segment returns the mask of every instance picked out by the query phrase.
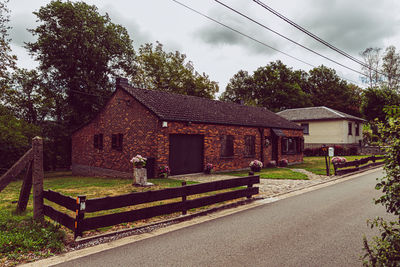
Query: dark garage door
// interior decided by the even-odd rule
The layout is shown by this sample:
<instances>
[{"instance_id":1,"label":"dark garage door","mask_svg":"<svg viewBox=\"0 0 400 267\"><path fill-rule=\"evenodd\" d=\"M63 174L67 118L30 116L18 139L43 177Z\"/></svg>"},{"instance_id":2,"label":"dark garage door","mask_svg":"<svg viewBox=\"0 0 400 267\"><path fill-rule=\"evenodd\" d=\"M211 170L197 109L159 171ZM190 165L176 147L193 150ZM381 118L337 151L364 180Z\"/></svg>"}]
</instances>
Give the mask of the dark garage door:
<instances>
[{"instance_id":1,"label":"dark garage door","mask_svg":"<svg viewBox=\"0 0 400 267\"><path fill-rule=\"evenodd\" d=\"M203 170L203 147L204 139L203 135L192 135L174 134L169 137L170 146L169 151L169 163L172 175L173 175L202 172Z\"/></svg>"}]
</instances>

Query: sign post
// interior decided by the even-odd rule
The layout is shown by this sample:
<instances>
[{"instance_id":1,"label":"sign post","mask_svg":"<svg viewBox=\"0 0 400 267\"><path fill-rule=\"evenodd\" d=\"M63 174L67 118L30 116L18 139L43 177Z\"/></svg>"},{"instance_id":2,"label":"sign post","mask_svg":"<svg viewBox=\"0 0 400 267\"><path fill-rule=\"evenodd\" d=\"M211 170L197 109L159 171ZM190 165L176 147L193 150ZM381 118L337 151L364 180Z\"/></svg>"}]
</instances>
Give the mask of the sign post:
<instances>
[{"instance_id":1,"label":"sign post","mask_svg":"<svg viewBox=\"0 0 400 267\"><path fill-rule=\"evenodd\" d=\"M325 157L326 168L326 172L327 176L330 176L330 172L328 164L328 147L325 146L327 145L323 145L322 150Z\"/></svg>"}]
</instances>

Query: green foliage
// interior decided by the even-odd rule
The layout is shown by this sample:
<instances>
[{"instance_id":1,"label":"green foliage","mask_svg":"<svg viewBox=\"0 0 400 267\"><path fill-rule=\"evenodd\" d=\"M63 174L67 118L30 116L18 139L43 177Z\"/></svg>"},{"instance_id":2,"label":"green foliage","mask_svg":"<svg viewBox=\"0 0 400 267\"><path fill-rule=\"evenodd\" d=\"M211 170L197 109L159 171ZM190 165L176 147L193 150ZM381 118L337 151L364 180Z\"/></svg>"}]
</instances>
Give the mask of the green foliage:
<instances>
[{"instance_id":1,"label":"green foliage","mask_svg":"<svg viewBox=\"0 0 400 267\"><path fill-rule=\"evenodd\" d=\"M1 0L0 3L0 63L1 61L0 68L0 88L4 86L4 79L8 79L9 69L15 68L16 60L16 56L11 54L10 40L8 36L8 30L11 28L8 26L9 20L9 15L10 11L7 7L9 0Z\"/></svg>"},{"instance_id":2,"label":"green foliage","mask_svg":"<svg viewBox=\"0 0 400 267\"><path fill-rule=\"evenodd\" d=\"M51 115L51 111L54 106L54 100L53 102L51 91L46 87L37 71L35 70L18 69L12 76L12 78L8 88L4 92L1 98L7 105L8 108L19 118L29 123L37 125L44 121L47 116Z\"/></svg>"},{"instance_id":3,"label":"green foliage","mask_svg":"<svg viewBox=\"0 0 400 267\"><path fill-rule=\"evenodd\" d=\"M335 70L322 66L317 67L309 71L309 73L299 70L294 71L278 60L258 69L251 76L248 72L241 70L232 77L220 99L224 101L240 102L242 101L247 105L263 106L273 111L278 111L286 109L315 106L326 106L353 115L360 116L359 108L361 101L361 89L355 85L349 84L343 80L336 74Z\"/></svg>"},{"instance_id":4,"label":"green foliage","mask_svg":"<svg viewBox=\"0 0 400 267\"><path fill-rule=\"evenodd\" d=\"M360 116L360 112L359 108L361 103L361 89L354 85L350 85L339 77L334 69L330 69L322 65L309 71L308 83L308 88L311 99L314 106L324 106L338 110L356 116Z\"/></svg>"},{"instance_id":5,"label":"green foliage","mask_svg":"<svg viewBox=\"0 0 400 267\"><path fill-rule=\"evenodd\" d=\"M2 171L12 166L26 151L30 149L31 145L31 141L33 137L40 134L40 128L34 125L27 123L24 121L16 118L12 115L0 115L0 167Z\"/></svg>"},{"instance_id":6,"label":"green foliage","mask_svg":"<svg viewBox=\"0 0 400 267\"><path fill-rule=\"evenodd\" d=\"M137 59L138 70L137 74L132 80L134 85L145 88L160 90L182 94L209 98L213 99L216 92L218 92L218 84L215 82L210 80L206 74L201 74L195 71L191 61L186 62L186 55L182 54L178 51L168 53L164 51L161 43L157 42L157 45L149 44L142 45L139 49Z\"/></svg>"},{"instance_id":7,"label":"green foliage","mask_svg":"<svg viewBox=\"0 0 400 267\"><path fill-rule=\"evenodd\" d=\"M385 87L381 88L368 88L363 91L362 95L362 99L361 110L366 120L373 123L375 119L377 119L382 122L385 121L386 115L384 111L384 106L396 105L400 105L400 95L394 91L388 88Z\"/></svg>"},{"instance_id":8,"label":"green foliage","mask_svg":"<svg viewBox=\"0 0 400 267\"><path fill-rule=\"evenodd\" d=\"M30 254L36 254L42 256L49 256L61 252L64 246L63 241L65 234L59 227L45 221L43 224L37 222L27 216L18 216L6 210L2 210L0 213L0 258L4 257L17 262Z\"/></svg>"},{"instance_id":9,"label":"green foliage","mask_svg":"<svg viewBox=\"0 0 400 267\"><path fill-rule=\"evenodd\" d=\"M39 63L42 71L54 82L56 93L64 97L68 105L63 105L66 109L64 113L70 127L76 127L90 120L104 104L112 89L112 77L122 74L135 75L134 52L131 40L125 28L120 25L112 23L108 15L100 15L96 7L83 2L57 1L51 2L34 13L41 24L37 28L29 30L37 38L36 42L28 43L26 47Z\"/></svg>"},{"instance_id":10,"label":"green foliage","mask_svg":"<svg viewBox=\"0 0 400 267\"><path fill-rule=\"evenodd\" d=\"M365 261L363 265L374 266L400 266L400 106L385 107L385 113L387 114L386 123L379 123L379 131L381 139L380 141L381 145L387 145L385 165L386 176L381 179L376 186L376 190L382 190L383 194L380 198L376 199L374 203L383 205L388 213L390 213L397 217L396 221L386 222L383 218L378 218L369 223L371 227L376 227L380 232L380 236L375 237L372 247L368 244L368 241L364 238Z\"/></svg>"}]
</instances>

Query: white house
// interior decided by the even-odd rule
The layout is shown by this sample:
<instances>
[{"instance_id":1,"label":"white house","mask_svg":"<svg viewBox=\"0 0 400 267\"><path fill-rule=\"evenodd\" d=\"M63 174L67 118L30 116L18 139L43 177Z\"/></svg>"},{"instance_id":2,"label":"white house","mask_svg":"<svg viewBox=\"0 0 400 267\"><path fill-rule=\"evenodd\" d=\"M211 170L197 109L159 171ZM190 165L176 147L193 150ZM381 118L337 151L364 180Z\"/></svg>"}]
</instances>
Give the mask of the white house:
<instances>
[{"instance_id":1,"label":"white house","mask_svg":"<svg viewBox=\"0 0 400 267\"><path fill-rule=\"evenodd\" d=\"M277 113L279 115L302 126L303 128L305 148L316 148L325 145L331 146L334 145L338 145L349 148L352 147L361 146L363 136L362 132L364 119L347 114L324 106L319 107L313 107L292 109L288 109Z\"/></svg>"}]
</instances>

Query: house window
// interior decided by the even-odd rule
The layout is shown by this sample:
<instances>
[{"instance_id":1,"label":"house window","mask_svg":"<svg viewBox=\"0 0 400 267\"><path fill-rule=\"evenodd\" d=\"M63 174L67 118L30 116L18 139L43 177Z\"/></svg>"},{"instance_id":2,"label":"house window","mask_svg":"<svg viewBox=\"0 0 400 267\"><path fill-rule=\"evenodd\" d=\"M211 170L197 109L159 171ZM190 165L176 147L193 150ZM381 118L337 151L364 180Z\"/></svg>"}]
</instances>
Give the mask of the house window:
<instances>
[{"instance_id":1,"label":"house window","mask_svg":"<svg viewBox=\"0 0 400 267\"><path fill-rule=\"evenodd\" d=\"M309 124L307 123L302 123L301 126L303 129L303 134L305 135L309 135Z\"/></svg>"},{"instance_id":2,"label":"house window","mask_svg":"<svg viewBox=\"0 0 400 267\"><path fill-rule=\"evenodd\" d=\"M95 134L94 137L94 148L96 148L102 150L103 148L103 134Z\"/></svg>"},{"instance_id":3,"label":"house window","mask_svg":"<svg viewBox=\"0 0 400 267\"><path fill-rule=\"evenodd\" d=\"M296 138L290 138L283 137L282 140L282 154L295 154L296 152Z\"/></svg>"},{"instance_id":4,"label":"house window","mask_svg":"<svg viewBox=\"0 0 400 267\"><path fill-rule=\"evenodd\" d=\"M221 157L224 158L230 158L234 156L234 137L231 135L225 135L221 136Z\"/></svg>"},{"instance_id":5,"label":"house window","mask_svg":"<svg viewBox=\"0 0 400 267\"><path fill-rule=\"evenodd\" d=\"M352 135L352 124L350 121L348 124L348 135Z\"/></svg>"},{"instance_id":6,"label":"house window","mask_svg":"<svg viewBox=\"0 0 400 267\"><path fill-rule=\"evenodd\" d=\"M123 138L123 134L112 134L112 149L119 150L117 151L122 151Z\"/></svg>"},{"instance_id":7,"label":"house window","mask_svg":"<svg viewBox=\"0 0 400 267\"><path fill-rule=\"evenodd\" d=\"M355 135L358 136L360 135L360 132L359 127L360 129L359 123L356 123L355 126Z\"/></svg>"},{"instance_id":8,"label":"house window","mask_svg":"<svg viewBox=\"0 0 400 267\"><path fill-rule=\"evenodd\" d=\"M255 155L255 136L246 135L244 140L245 142L245 149L244 153L245 157L254 157Z\"/></svg>"}]
</instances>

